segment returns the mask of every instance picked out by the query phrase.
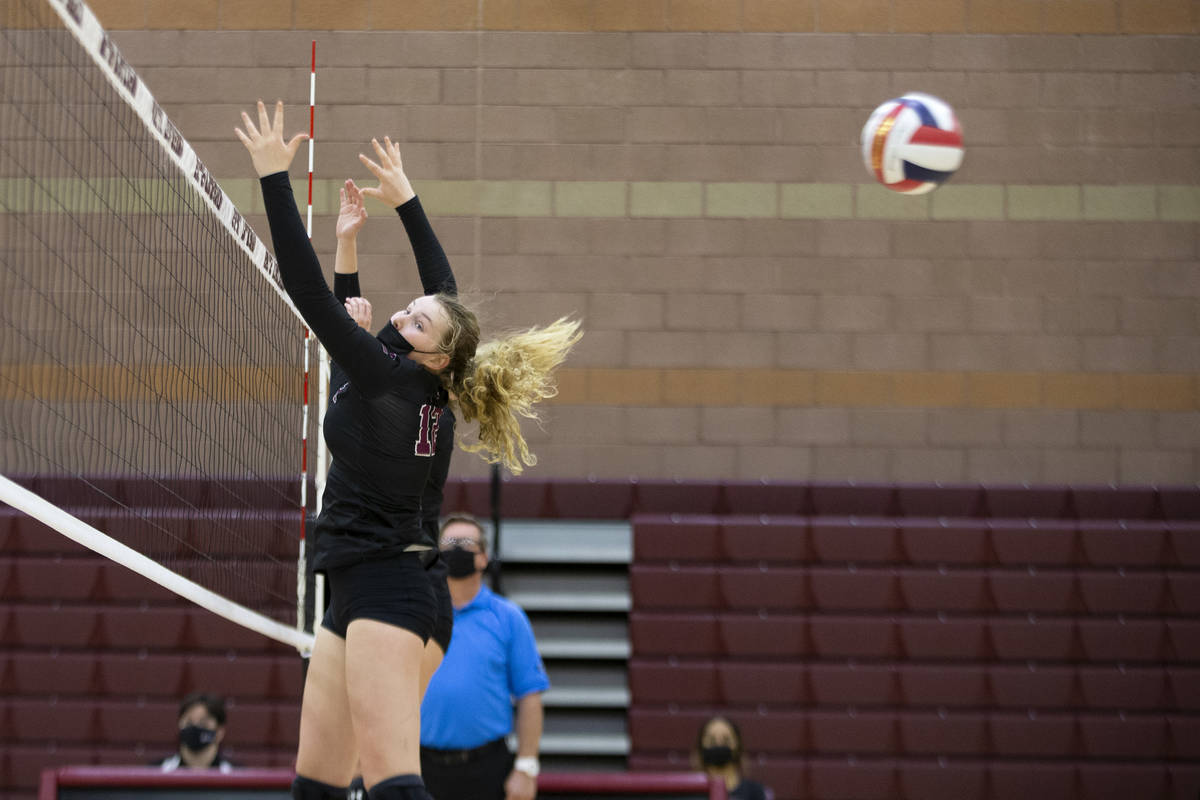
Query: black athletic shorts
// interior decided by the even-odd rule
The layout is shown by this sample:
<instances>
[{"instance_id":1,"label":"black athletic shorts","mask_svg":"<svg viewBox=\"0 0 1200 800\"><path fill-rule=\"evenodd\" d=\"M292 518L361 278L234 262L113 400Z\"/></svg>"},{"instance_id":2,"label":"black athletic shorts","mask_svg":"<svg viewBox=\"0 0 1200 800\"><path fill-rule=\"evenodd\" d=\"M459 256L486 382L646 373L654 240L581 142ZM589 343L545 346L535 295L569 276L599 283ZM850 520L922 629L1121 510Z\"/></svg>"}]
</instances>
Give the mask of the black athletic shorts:
<instances>
[{"instance_id":1,"label":"black athletic shorts","mask_svg":"<svg viewBox=\"0 0 1200 800\"><path fill-rule=\"evenodd\" d=\"M411 631L427 642L432 633L437 615L437 601L423 562L424 553L408 552L396 556L372 560L328 570L325 574L330 601L321 625L344 639L349 624L356 619L369 619L393 625Z\"/></svg>"},{"instance_id":2,"label":"black athletic shorts","mask_svg":"<svg viewBox=\"0 0 1200 800\"><path fill-rule=\"evenodd\" d=\"M447 566L445 560L439 557L433 563L426 572L435 596L436 610L437 615L434 625L431 638L441 649L444 656L448 650L452 634L453 622L453 606L447 582Z\"/></svg>"}]
</instances>

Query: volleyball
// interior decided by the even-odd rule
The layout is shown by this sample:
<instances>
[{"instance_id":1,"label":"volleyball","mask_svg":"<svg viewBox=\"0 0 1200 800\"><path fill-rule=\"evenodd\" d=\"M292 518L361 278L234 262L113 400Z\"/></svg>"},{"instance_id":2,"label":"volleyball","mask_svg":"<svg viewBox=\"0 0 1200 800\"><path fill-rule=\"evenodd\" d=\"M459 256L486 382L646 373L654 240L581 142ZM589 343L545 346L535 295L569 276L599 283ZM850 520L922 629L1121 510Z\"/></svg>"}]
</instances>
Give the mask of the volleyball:
<instances>
[{"instance_id":1,"label":"volleyball","mask_svg":"<svg viewBox=\"0 0 1200 800\"><path fill-rule=\"evenodd\" d=\"M894 191L909 194L924 194L936 188L959 168L963 160L962 131L955 112L949 104L931 95L913 92L887 101L873 111L862 130L861 139L862 156L866 167L882 185Z\"/></svg>"}]
</instances>

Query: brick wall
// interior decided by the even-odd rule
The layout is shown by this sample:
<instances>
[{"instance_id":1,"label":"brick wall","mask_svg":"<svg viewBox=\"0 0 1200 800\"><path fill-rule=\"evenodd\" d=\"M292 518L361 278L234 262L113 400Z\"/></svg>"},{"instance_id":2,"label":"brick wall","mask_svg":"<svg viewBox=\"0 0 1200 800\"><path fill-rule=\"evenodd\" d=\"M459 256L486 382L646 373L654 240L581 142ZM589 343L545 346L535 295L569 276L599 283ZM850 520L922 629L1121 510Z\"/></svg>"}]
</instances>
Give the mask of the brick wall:
<instances>
[{"instance_id":1,"label":"brick wall","mask_svg":"<svg viewBox=\"0 0 1200 800\"><path fill-rule=\"evenodd\" d=\"M318 46L315 243L330 265L337 184L365 174L355 157L373 134L395 137L460 276L491 330L577 314L588 333L561 376L561 396L547 409L548 427L529 429L545 474L983 481L1174 483L1200 480L1200 189L1200 2L1177 0L495 0L404 2L98 0L92 6L182 131L261 233L267 232L247 156L232 135L238 112L259 97L285 99L295 128L304 127L310 40ZM960 175L929 197L897 197L874 185L858 160L857 134L871 107L908 89L938 93L958 109L969 144ZM378 207L361 238L363 283L379 314L406 302L418 288L400 228ZM460 454L456 472L481 475L483 462Z\"/></svg>"}]
</instances>

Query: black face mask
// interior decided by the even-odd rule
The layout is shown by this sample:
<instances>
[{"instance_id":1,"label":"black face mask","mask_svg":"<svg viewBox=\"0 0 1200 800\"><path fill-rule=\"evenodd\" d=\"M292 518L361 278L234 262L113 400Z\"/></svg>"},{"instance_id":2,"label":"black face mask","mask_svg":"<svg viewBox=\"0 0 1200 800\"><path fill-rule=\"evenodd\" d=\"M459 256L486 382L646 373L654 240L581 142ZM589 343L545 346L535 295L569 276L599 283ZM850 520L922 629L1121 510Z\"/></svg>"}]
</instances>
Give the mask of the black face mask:
<instances>
[{"instance_id":1,"label":"black face mask","mask_svg":"<svg viewBox=\"0 0 1200 800\"><path fill-rule=\"evenodd\" d=\"M469 577L477 572L475 565L475 557L476 553L459 547L455 547L450 549L441 551L441 557L446 561L448 575L452 578L460 579Z\"/></svg>"},{"instance_id":2,"label":"black face mask","mask_svg":"<svg viewBox=\"0 0 1200 800\"><path fill-rule=\"evenodd\" d=\"M704 747L701 751L701 759L703 764L707 766L720 767L726 766L733 761L733 752L732 747L721 745L720 746Z\"/></svg>"},{"instance_id":3,"label":"black face mask","mask_svg":"<svg viewBox=\"0 0 1200 800\"><path fill-rule=\"evenodd\" d=\"M179 741L182 747L194 752L203 750L215 741L216 734L215 730L195 725L187 725L179 731Z\"/></svg>"},{"instance_id":4,"label":"black face mask","mask_svg":"<svg viewBox=\"0 0 1200 800\"><path fill-rule=\"evenodd\" d=\"M375 337L392 351L400 355L406 355L411 352L416 352L431 355L439 355L440 351L417 350L395 327L389 320Z\"/></svg>"},{"instance_id":5,"label":"black face mask","mask_svg":"<svg viewBox=\"0 0 1200 800\"><path fill-rule=\"evenodd\" d=\"M392 351L402 355L406 355L414 350L413 345L405 339L391 323L390 319L380 330L376 338L380 341Z\"/></svg>"}]
</instances>

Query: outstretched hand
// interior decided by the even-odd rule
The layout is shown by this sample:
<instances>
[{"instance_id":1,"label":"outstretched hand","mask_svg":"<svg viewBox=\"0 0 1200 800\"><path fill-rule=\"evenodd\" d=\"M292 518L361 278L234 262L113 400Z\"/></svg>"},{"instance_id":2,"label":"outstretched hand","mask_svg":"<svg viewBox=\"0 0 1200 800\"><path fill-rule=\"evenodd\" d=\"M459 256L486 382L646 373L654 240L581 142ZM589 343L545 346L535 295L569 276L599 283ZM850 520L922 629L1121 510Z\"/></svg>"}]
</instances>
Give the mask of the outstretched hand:
<instances>
[{"instance_id":1,"label":"outstretched hand","mask_svg":"<svg viewBox=\"0 0 1200 800\"><path fill-rule=\"evenodd\" d=\"M268 119L266 107L260 99L257 103L258 117L258 127L253 124L248 114L243 111L241 115L245 130L235 127L235 133L249 151L257 175L261 177L288 169L296 153L301 142L309 138L307 133L298 133L287 142L283 141L283 101L277 101L273 121Z\"/></svg>"},{"instance_id":2,"label":"outstretched hand","mask_svg":"<svg viewBox=\"0 0 1200 800\"><path fill-rule=\"evenodd\" d=\"M335 233L337 239L353 239L366 221L368 214L363 203L362 193L353 180L348 179L339 191L340 207Z\"/></svg>"},{"instance_id":3,"label":"outstretched hand","mask_svg":"<svg viewBox=\"0 0 1200 800\"><path fill-rule=\"evenodd\" d=\"M369 332L371 330L372 312L371 304L365 298L359 297L352 297L347 299L344 305L348 314L358 325Z\"/></svg>"},{"instance_id":4,"label":"outstretched hand","mask_svg":"<svg viewBox=\"0 0 1200 800\"><path fill-rule=\"evenodd\" d=\"M360 190L363 195L381 200L394 208L407 202L414 197L415 193L403 169L399 146L386 137L382 146L376 138L371 139L379 163L360 153L358 158L380 181L379 187L367 187Z\"/></svg>"}]
</instances>

